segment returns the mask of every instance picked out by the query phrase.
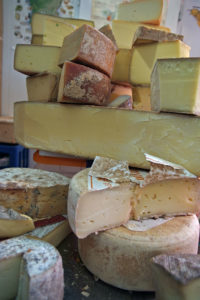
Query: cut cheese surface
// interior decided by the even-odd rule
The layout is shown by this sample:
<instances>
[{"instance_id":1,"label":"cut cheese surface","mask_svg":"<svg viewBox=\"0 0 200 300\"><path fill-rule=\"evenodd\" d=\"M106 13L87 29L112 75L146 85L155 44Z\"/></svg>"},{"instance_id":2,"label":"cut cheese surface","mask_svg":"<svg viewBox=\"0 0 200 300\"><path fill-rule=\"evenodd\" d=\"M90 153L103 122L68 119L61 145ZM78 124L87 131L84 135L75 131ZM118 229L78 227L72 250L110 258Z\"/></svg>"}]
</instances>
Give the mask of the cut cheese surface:
<instances>
[{"instance_id":1,"label":"cut cheese surface","mask_svg":"<svg viewBox=\"0 0 200 300\"><path fill-rule=\"evenodd\" d=\"M152 110L157 112L162 111L184 113L200 115L200 58L181 58L177 59L159 59L156 64L152 73L151 80L151 102Z\"/></svg>"},{"instance_id":2,"label":"cut cheese surface","mask_svg":"<svg viewBox=\"0 0 200 300\"><path fill-rule=\"evenodd\" d=\"M179 253L196 254L198 250L199 230L199 224L197 216L192 216L176 217L161 225L145 231L141 232L129 230L123 226L98 233L98 235L92 234L84 239L79 239L79 253L84 264L93 274L105 282L120 288L128 290L143 291L152 291L156 288L153 284L152 279L152 273L150 259L155 255L168 253L173 254ZM158 284L158 277L156 283ZM168 298L165 299L173 300Z\"/></svg>"},{"instance_id":3,"label":"cut cheese surface","mask_svg":"<svg viewBox=\"0 0 200 300\"><path fill-rule=\"evenodd\" d=\"M60 53L60 47L52 46L29 45L27 44L17 44L15 49L14 68L15 70L27 75L32 75L44 72L51 72L60 74L61 70L58 66L58 61Z\"/></svg>"},{"instance_id":4,"label":"cut cheese surface","mask_svg":"<svg viewBox=\"0 0 200 300\"><path fill-rule=\"evenodd\" d=\"M129 49L119 49L119 51L116 56L113 73L111 79L112 82L121 83L129 83L129 68L131 60L131 50Z\"/></svg>"},{"instance_id":5,"label":"cut cheese surface","mask_svg":"<svg viewBox=\"0 0 200 300\"><path fill-rule=\"evenodd\" d=\"M150 99L151 91L150 86L133 86L132 89L133 107L133 109L138 110L147 111L151 111L151 97Z\"/></svg>"},{"instance_id":6,"label":"cut cheese surface","mask_svg":"<svg viewBox=\"0 0 200 300\"><path fill-rule=\"evenodd\" d=\"M166 160L180 165L195 175L200 175L200 163L199 159L200 151L200 118L179 114L143 112L102 107L71 105L63 105L56 103L18 102L15 105L15 135L18 142L26 147L90 158L92 159L98 155L115 159L128 161L130 165L139 168L148 169L150 165L145 158L144 153L148 153ZM24 126L20 126L23 122Z\"/></svg>"},{"instance_id":7,"label":"cut cheese surface","mask_svg":"<svg viewBox=\"0 0 200 300\"><path fill-rule=\"evenodd\" d=\"M162 58L172 58L189 57L190 51L190 47L182 42L178 40L179 41L165 42L156 43L145 45L136 46L133 48L132 55L130 65L130 70L129 79L131 83L136 85L139 84L143 84L150 85L150 77L155 63L157 59Z\"/></svg>"},{"instance_id":8,"label":"cut cheese surface","mask_svg":"<svg viewBox=\"0 0 200 300\"><path fill-rule=\"evenodd\" d=\"M23 237L19 237L6 240L0 243L0 281L1 299L4 300L16 298L19 299L41 300L47 298L50 300L59 299L59 300L63 299L64 289L64 283L62 263L62 259L58 251L51 245L42 241L30 239Z\"/></svg>"},{"instance_id":9,"label":"cut cheese surface","mask_svg":"<svg viewBox=\"0 0 200 300\"><path fill-rule=\"evenodd\" d=\"M118 50L118 49L115 37L112 31L112 29L110 25L109 24L105 25L98 30L101 32L106 36L114 43L116 50L117 52Z\"/></svg>"}]
</instances>

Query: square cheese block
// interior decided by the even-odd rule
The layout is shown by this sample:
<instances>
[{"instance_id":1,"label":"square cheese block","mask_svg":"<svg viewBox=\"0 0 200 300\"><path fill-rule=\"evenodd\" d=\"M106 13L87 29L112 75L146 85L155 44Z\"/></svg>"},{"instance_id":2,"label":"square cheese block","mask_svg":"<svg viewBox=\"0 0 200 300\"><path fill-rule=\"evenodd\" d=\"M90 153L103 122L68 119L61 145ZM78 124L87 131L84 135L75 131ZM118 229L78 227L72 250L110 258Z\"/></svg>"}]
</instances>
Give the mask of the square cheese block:
<instances>
[{"instance_id":1,"label":"square cheese block","mask_svg":"<svg viewBox=\"0 0 200 300\"><path fill-rule=\"evenodd\" d=\"M161 21L162 21L162 17L164 17L165 7L166 9L167 1L165 0L136 0L128 2L122 3L118 5L117 14L117 19L119 20L123 20L139 22L150 24L160 25Z\"/></svg>"},{"instance_id":2,"label":"square cheese block","mask_svg":"<svg viewBox=\"0 0 200 300\"><path fill-rule=\"evenodd\" d=\"M200 115L200 58L180 58L178 59L159 59L156 63L151 76L151 104L152 110L158 112L162 111L193 114Z\"/></svg>"},{"instance_id":3,"label":"square cheese block","mask_svg":"<svg viewBox=\"0 0 200 300\"><path fill-rule=\"evenodd\" d=\"M43 72L45 73L38 74L34 76L27 77L26 79L26 83L28 98L29 101L36 101L49 102L54 101L54 103L57 99L58 91L59 80L60 76L57 74L51 73L47 73Z\"/></svg>"},{"instance_id":4,"label":"square cheese block","mask_svg":"<svg viewBox=\"0 0 200 300\"><path fill-rule=\"evenodd\" d=\"M75 103L80 103L100 105L105 105L108 103L111 89L110 78L106 75L96 70L86 66L78 64L68 61L66 61L63 66L59 85L58 98L58 102Z\"/></svg>"},{"instance_id":5,"label":"square cheese block","mask_svg":"<svg viewBox=\"0 0 200 300\"><path fill-rule=\"evenodd\" d=\"M199 300L200 290L200 255L190 254L174 254L164 254L153 257L151 260L152 276L156 294L156 299L159 300Z\"/></svg>"},{"instance_id":6,"label":"square cheese block","mask_svg":"<svg viewBox=\"0 0 200 300\"><path fill-rule=\"evenodd\" d=\"M31 22L32 34L35 35L44 35L45 33L45 21L52 21L61 23L69 25L70 24L79 27L83 25L83 24L87 24L94 27L94 23L92 20L88 20L69 18L64 18L56 16L47 15L45 14L35 13L32 15Z\"/></svg>"},{"instance_id":7,"label":"square cheese block","mask_svg":"<svg viewBox=\"0 0 200 300\"><path fill-rule=\"evenodd\" d=\"M132 86L132 91L133 105L133 109L138 110L147 111L151 111L151 97L150 99L151 91L150 86Z\"/></svg>"},{"instance_id":8,"label":"square cheese block","mask_svg":"<svg viewBox=\"0 0 200 300\"><path fill-rule=\"evenodd\" d=\"M151 28L161 30L166 32L170 32L170 29L166 27L153 25L149 25L136 22L127 21L117 20L113 20L112 23L112 30L116 40L118 48L123 49L131 49L132 47L133 42L133 38L136 32L139 27L144 26L147 28Z\"/></svg>"},{"instance_id":9,"label":"square cheese block","mask_svg":"<svg viewBox=\"0 0 200 300\"><path fill-rule=\"evenodd\" d=\"M58 61L60 53L60 47L52 46L31 45L25 44L17 44L16 47L15 51L14 64L14 69L17 71L27 75L32 75L44 72L51 72L59 74L62 72L58 66Z\"/></svg>"},{"instance_id":10,"label":"square cheese block","mask_svg":"<svg viewBox=\"0 0 200 300\"><path fill-rule=\"evenodd\" d=\"M129 49L119 49L119 52L117 53L114 65L114 69L112 74L111 81L117 83L125 84L129 83L129 71L131 59L131 50Z\"/></svg>"},{"instance_id":11,"label":"square cheese block","mask_svg":"<svg viewBox=\"0 0 200 300\"><path fill-rule=\"evenodd\" d=\"M112 41L102 33L96 29L88 25L83 25L72 33L64 38L63 45L61 49L59 61L59 65L62 66L66 60L78 62L89 66L102 72L106 74L110 77L112 75L116 53L116 48Z\"/></svg>"},{"instance_id":12,"label":"square cheese block","mask_svg":"<svg viewBox=\"0 0 200 300\"><path fill-rule=\"evenodd\" d=\"M152 44L135 46L132 51L132 54L130 64L130 70L129 79L132 85L150 85L150 77L155 63L157 59L162 58L172 58L189 57L190 53L190 47L184 43L179 40L176 41L155 43Z\"/></svg>"}]
</instances>

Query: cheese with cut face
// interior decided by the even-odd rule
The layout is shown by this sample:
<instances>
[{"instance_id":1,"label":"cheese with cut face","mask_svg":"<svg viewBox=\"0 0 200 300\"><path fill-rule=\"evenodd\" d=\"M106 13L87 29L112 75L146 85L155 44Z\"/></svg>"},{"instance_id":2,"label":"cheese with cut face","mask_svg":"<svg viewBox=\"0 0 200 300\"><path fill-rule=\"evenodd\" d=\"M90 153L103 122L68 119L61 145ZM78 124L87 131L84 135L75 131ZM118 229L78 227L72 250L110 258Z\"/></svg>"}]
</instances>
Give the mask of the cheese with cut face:
<instances>
[{"instance_id":1,"label":"cheese with cut face","mask_svg":"<svg viewBox=\"0 0 200 300\"><path fill-rule=\"evenodd\" d=\"M129 95L122 95L118 97L107 105L110 107L115 107L127 109L132 109L132 107L133 101L131 96Z\"/></svg>"},{"instance_id":2,"label":"cheese with cut face","mask_svg":"<svg viewBox=\"0 0 200 300\"><path fill-rule=\"evenodd\" d=\"M26 83L28 98L29 101L34 101L51 102L51 101L55 102L57 99L58 89L59 79L59 75L58 75L51 73L44 73L33 76L27 77L26 79Z\"/></svg>"},{"instance_id":3,"label":"cheese with cut face","mask_svg":"<svg viewBox=\"0 0 200 300\"><path fill-rule=\"evenodd\" d=\"M189 57L190 51L190 47L182 42L178 40L179 41L166 42L154 43L152 44L135 46L133 49L132 54L130 65L130 71L129 78L130 82L134 85L140 84L145 85L150 85L150 77L155 63L157 59L162 58L172 58Z\"/></svg>"},{"instance_id":4,"label":"cheese with cut face","mask_svg":"<svg viewBox=\"0 0 200 300\"><path fill-rule=\"evenodd\" d=\"M98 70L106 74L110 77L112 75L116 53L116 48L112 41L102 33L96 29L92 28L93 27L87 25L83 25L83 26L79 28L69 35L64 38L63 45L61 49L59 61L59 65L62 66L66 60L75 61L81 63Z\"/></svg>"},{"instance_id":5,"label":"cheese with cut face","mask_svg":"<svg viewBox=\"0 0 200 300\"><path fill-rule=\"evenodd\" d=\"M112 29L110 25L108 24L103 26L98 30L101 32L106 36L114 43L116 50L117 52L118 50L118 49L115 37L112 31Z\"/></svg>"},{"instance_id":6,"label":"cheese with cut face","mask_svg":"<svg viewBox=\"0 0 200 300\"><path fill-rule=\"evenodd\" d=\"M119 49L119 51L116 56L113 73L111 79L112 82L121 83L119 84L125 83L129 83L129 68L131 60L131 50L129 49Z\"/></svg>"},{"instance_id":7,"label":"cheese with cut face","mask_svg":"<svg viewBox=\"0 0 200 300\"><path fill-rule=\"evenodd\" d=\"M151 97L150 99L151 91L150 86L132 86L132 91L133 105L133 109L138 110L147 111L151 111Z\"/></svg>"},{"instance_id":8,"label":"cheese with cut face","mask_svg":"<svg viewBox=\"0 0 200 300\"><path fill-rule=\"evenodd\" d=\"M151 76L151 104L152 110L157 112L162 111L184 113L200 115L200 58L180 58L178 59L159 59L156 63Z\"/></svg>"},{"instance_id":9,"label":"cheese with cut face","mask_svg":"<svg viewBox=\"0 0 200 300\"><path fill-rule=\"evenodd\" d=\"M88 67L78 64L72 62L66 61L63 66L63 67L59 84L58 97L58 102L75 103L80 103L100 105L105 105L108 103L111 89L110 80L108 76L98 71Z\"/></svg>"},{"instance_id":10,"label":"cheese with cut face","mask_svg":"<svg viewBox=\"0 0 200 300\"><path fill-rule=\"evenodd\" d=\"M25 238L26 237L19 237L10 239L0 242L0 283L1 299L4 300L16 298L17 299L44 300L42 299L56 300L54 299L62 300L64 292L64 279L63 274L62 259L58 251L51 245L45 242L37 240Z\"/></svg>"},{"instance_id":11,"label":"cheese with cut face","mask_svg":"<svg viewBox=\"0 0 200 300\"><path fill-rule=\"evenodd\" d=\"M8 209L3 206L0 206L0 238L7 238L11 237L18 236L27 232L32 231L35 227L32 219L29 217L25 215L17 213L16 211L12 209Z\"/></svg>"},{"instance_id":12,"label":"cheese with cut face","mask_svg":"<svg viewBox=\"0 0 200 300\"><path fill-rule=\"evenodd\" d=\"M15 49L14 68L17 71L27 75L32 75L44 72L60 73L62 71L61 70L58 66L58 61L60 53L60 47L52 46L31 45L25 44L17 44Z\"/></svg>"},{"instance_id":13,"label":"cheese with cut face","mask_svg":"<svg viewBox=\"0 0 200 300\"><path fill-rule=\"evenodd\" d=\"M175 217L163 224L143 232L129 230L123 226L95 234L90 235L84 239L79 239L79 254L85 266L96 276L107 283L120 288L128 290L145 291L151 291L155 290L152 280L152 273L150 259L155 255L168 253L173 254L179 253L197 254L198 250L199 230L199 225L198 218L194 215L190 216ZM155 283L158 285L158 278ZM171 300L172 298L165 298Z\"/></svg>"},{"instance_id":14,"label":"cheese with cut face","mask_svg":"<svg viewBox=\"0 0 200 300\"><path fill-rule=\"evenodd\" d=\"M168 255L166 254L156 256L151 259L152 265L152 275L155 289L156 293L156 299L161 300L197 300L199 299L200 285L200 255L190 254L172 254Z\"/></svg>"},{"instance_id":15,"label":"cheese with cut face","mask_svg":"<svg viewBox=\"0 0 200 300\"><path fill-rule=\"evenodd\" d=\"M62 214L65 214L67 211L67 197L69 182L69 178L57 173L40 170L36 169L24 168L8 168L0 171L0 204L8 208L12 208L20 213L26 214L33 218L40 218Z\"/></svg>"}]
</instances>

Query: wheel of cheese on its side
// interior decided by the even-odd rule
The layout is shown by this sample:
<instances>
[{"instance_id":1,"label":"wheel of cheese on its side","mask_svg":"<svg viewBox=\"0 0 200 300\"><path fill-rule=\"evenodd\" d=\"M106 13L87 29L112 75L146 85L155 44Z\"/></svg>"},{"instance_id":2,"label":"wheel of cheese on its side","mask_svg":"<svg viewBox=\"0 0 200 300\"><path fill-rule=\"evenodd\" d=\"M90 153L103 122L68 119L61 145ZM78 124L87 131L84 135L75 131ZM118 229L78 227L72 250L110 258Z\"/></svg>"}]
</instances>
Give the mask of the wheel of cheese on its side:
<instances>
[{"instance_id":1,"label":"wheel of cheese on its side","mask_svg":"<svg viewBox=\"0 0 200 300\"><path fill-rule=\"evenodd\" d=\"M58 215L67 213L67 202L68 188L70 179L58 173L35 169L25 168L7 168L0 171L0 205L13 209L20 213L25 214L33 218L40 218Z\"/></svg>"},{"instance_id":2,"label":"wheel of cheese on its side","mask_svg":"<svg viewBox=\"0 0 200 300\"><path fill-rule=\"evenodd\" d=\"M45 242L23 237L9 239L1 242L0 243L0 300L14 299L18 299L41 300L47 299L50 300L63 300L64 287L62 259L58 251L51 245Z\"/></svg>"}]
</instances>

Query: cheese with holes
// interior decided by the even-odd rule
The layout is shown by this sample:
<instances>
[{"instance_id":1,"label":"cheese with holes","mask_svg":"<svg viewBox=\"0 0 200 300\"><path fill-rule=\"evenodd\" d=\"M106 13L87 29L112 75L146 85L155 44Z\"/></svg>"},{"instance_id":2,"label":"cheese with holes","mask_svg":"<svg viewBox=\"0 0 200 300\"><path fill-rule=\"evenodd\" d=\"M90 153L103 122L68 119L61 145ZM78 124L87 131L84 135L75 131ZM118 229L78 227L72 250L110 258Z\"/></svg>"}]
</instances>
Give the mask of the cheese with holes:
<instances>
[{"instance_id":1,"label":"cheese with holes","mask_svg":"<svg viewBox=\"0 0 200 300\"><path fill-rule=\"evenodd\" d=\"M45 242L37 240L25 238L26 237L19 237L6 240L0 243L0 284L1 298L2 300L13 299L20 299L41 300L46 299L53 300L57 299L62 300L64 293L64 280L62 263L62 259L58 251L51 245Z\"/></svg>"},{"instance_id":2,"label":"cheese with holes","mask_svg":"<svg viewBox=\"0 0 200 300\"><path fill-rule=\"evenodd\" d=\"M133 107L133 109L138 110L147 111L151 111L151 97L150 99L151 91L150 86L133 86L132 89Z\"/></svg>"},{"instance_id":3,"label":"cheese with holes","mask_svg":"<svg viewBox=\"0 0 200 300\"><path fill-rule=\"evenodd\" d=\"M156 293L156 299L161 300L197 300L199 299L200 285L200 255L190 254L172 254L168 255L164 253L163 255L159 255L152 258L152 275L155 289Z\"/></svg>"},{"instance_id":4,"label":"cheese with holes","mask_svg":"<svg viewBox=\"0 0 200 300\"><path fill-rule=\"evenodd\" d=\"M118 48L123 49L131 49L132 47L133 42L133 38L137 30L140 26L144 26L147 28L151 28L156 29L163 30L167 32L170 32L170 29L166 27L146 24L145 25L141 23L128 21L116 20L112 20L112 30L116 40Z\"/></svg>"},{"instance_id":5,"label":"cheese with holes","mask_svg":"<svg viewBox=\"0 0 200 300\"><path fill-rule=\"evenodd\" d=\"M180 58L178 59L159 59L156 63L151 76L151 104L152 110L158 112L162 111L184 113L200 115L200 58Z\"/></svg>"},{"instance_id":6,"label":"cheese with holes","mask_svg":"<svg viewBox=\"0 0 200 300\"><path fill-rule=\"evenodd\" d=\"M148 153L180 165L196 175L200 176L200 118L180 114L158 113L129 110L124 110L112 108L82 105L63 105L59 103L46 103L28 102L19 102L15 103L14 128L17 142L29 148L32 148L89 158L93 159L96 155L115 159L128 161L130 166L134 166L138 168L147 169L151 166L145 159L144 153ZM23 122L24 126L20 126Z\"/></svg>"},{"instance_id":7,"label":"cheese with holes","mask_svg":"<svg viewBox=\"0 0 200 300\"><path fill-rule=\"evenodd\" d=\"M12 209L8 209L3 206L0 206L0 238L7 238L11 237L18 236L27 232L31 231L36 228L35 227L32 219L26 215L20 214L14 210Z\"/></svg>"},{"instance_id":8,"label":"cheese with holes","mask_svg":"<svg viewBox=\"0 0 200 300\"><path fill-rule=\"evenodd\" d=\"M67 213L67 196L69 183L70 179L62 175L54 172L50 172L42 170L26 168L8 168L0 171L0 204L8 208L12 208L18 212L29 216L33 218L40 218L58 215Z\"/></svg>"},{"instance_id":9,"label":"cheese with holes","mask_svg":"<svg viewBox=\"0 0 200 300\"><path fill-rule=\"evenodd\" d=\"M150 260L154 255L169 253L173 254L180 253L197 254L198 249L199 231L199 225L198 218L194 215L190 216L175 217L163 224L143 232L133 231L128 229L123 226L95 234L90 235L84 239L79 239L79 254L85 266L96 276L107 283L120 288L128 290L143 291L151 291L155 290L152 280L152 274Z\"/></svg>"},{"instance_id":10,"label":"cheese with holes","mask_svg":"<svg viewBox=\"0 0 200 300\"><path fill-rule=\"evenodd\" d=\"M44 72L60 73L62 71L61 70L58 66L58 61L60 53L60 47L52 46L31 45L25 44L17 44L15 49L14 68L17 71L27 75L32 75Z\"/></svg>"},{"instance_id":11,"label":"cheese with holes","mask_svg":"<svg viewBox=\"0 0 200 300\"><path fill-rule=\"evenodd\" d=\"M122 84L126 83L125 84L129 83L129 70L131 59L131 50L129 49L119 49L119 52L117 53L114 65L114 69L112 74L111 81L117 83Z\"/></svg>"},{"instance_id":12,"label":"cheese with holes","mask_svg":"<svg viewBox=\"0 0 200 300\"><path fill-rule=\"evenodd\" d=\"M162 21L162 17L164 17L164 9L166 4L166 0L136 0L134 1L122 3L118 5L117 14L117 19L120 20L139 22L150 24L160 25L161 21Z\"/></svg>"},{"instance_id":13,"label":"cheese with holes","mask_svg":"<svg viewBox=\"0 0 200 300\"><path fill-rule=\"evenodd\" d=\"M150 85L150 77L155 63L157 59L162 58L172 58L189 57L190 51L190 47L184 43L178 40L179 41L166 42L154 43L152 44L135 46L133 49L132 54L130 65L130 82L134 85L140 84L145 85Z\"/></svg>"},{"instance_id":14,"label":"cheese with holes","mask_svg":"<svg viewBox=\"0 0 200 300\"><path fill-rule=\"evenodd\" d=\"M105 105L108 103L111 89L110 78L106 75L96 70L86 66L67 61L66 61L63 66L60 80L59 84L58 97L58 102L75 103L80 103L100 105Z\"/></svg>"},{"instance_id":15,"label":"cheese with holes","mask_svg":"<svg viewBox=\"0 0 200 300\"><path fill-rule=\"evenodd\" d=\"M92 27L87 25L83 25L72 33L64 38L63 45L61 49L59 61L59 65L62 66L66 60L78 62L87 65L100 71L106 74L110 77L112 75L116 53L116 48L112 41L102 33L96 29Z\"/></svg>"},{"instance_id":16,"label":"cheese with holes","mask_svg":"<svg viewBox=\"0 0 200 300\"><path fill-rule=\"evenodd\" d=\"M49 102L54 101L54 103L57 99L58 91L59 77L60 76L53 73L45 73L46 72L33 76L27 77L26 79L26 83L28 98L29 101L36 101Z\"/></svg>"},{"instance_id":17,"label":"cheese with holes","mask_svg":"<svg viewBox=\"0 0 200 300\"><path fill-rule=\"evenodd\" d=\"M47 14L34 13L32 16L31 20L32 34L35 35L44 35L45 33L45 22L48 21L52 21L61 23L69 25L70 24L79 27L83 25L83 24L87 24L91 26L94 26L94 22L92 20L88 20L69 18L63 18L55 16L45 15Z\"/></svg>"}]
</instances>

